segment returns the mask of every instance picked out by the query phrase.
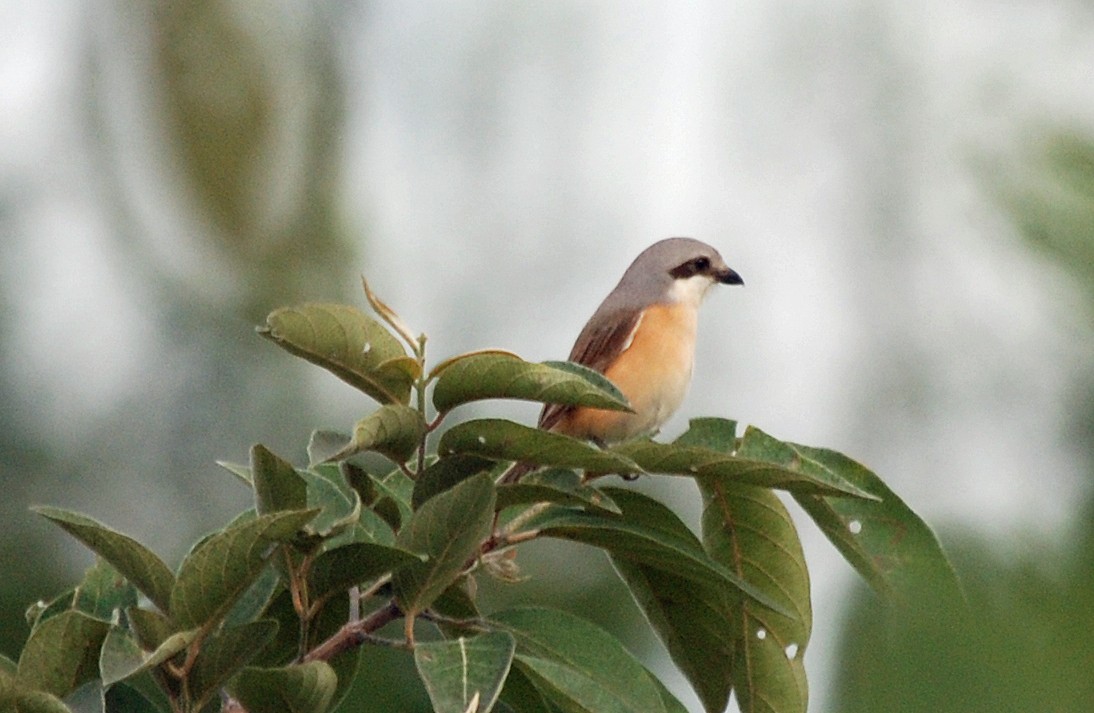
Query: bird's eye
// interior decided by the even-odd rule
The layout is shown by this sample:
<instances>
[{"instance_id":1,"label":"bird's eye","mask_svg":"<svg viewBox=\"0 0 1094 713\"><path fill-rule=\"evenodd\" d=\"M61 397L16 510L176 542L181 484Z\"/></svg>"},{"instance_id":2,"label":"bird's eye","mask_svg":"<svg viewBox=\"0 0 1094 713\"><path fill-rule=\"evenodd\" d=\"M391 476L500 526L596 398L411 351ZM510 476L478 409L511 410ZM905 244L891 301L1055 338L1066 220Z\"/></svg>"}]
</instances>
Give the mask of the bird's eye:
<instances>
[{"instance_id":1,"label":"bird's eye","mask_svg":"<svg viewBox=\"0 0 1094 713\"><path fill-rule=\"evenodd\" d=\"M669 274L675 279L685 279L702 274L709 274L711 266L711 261L709 257L701 256L700 257L692 258L669 271Z\"/></svg>"}]
</instances>

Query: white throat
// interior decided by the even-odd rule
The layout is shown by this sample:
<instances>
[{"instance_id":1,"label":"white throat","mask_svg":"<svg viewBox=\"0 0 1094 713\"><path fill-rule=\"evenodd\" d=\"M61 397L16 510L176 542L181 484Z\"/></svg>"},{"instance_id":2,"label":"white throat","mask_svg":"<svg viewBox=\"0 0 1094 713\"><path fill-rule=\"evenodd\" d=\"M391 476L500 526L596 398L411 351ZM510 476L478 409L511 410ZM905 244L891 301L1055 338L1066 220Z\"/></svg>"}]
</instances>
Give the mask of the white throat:
<instances>
[{"instance_id":1,"label":"white throat","mask_svg":"<svg viewBox=\"0 0 1094 713\"><path fill-rule=\"evenodd\" d=\"M674 279L667 296L669 302L687 304L697 309L710 287L714 284L712 279L706 275L694 275L687 278Z\"/></svg>"}]
</instances>

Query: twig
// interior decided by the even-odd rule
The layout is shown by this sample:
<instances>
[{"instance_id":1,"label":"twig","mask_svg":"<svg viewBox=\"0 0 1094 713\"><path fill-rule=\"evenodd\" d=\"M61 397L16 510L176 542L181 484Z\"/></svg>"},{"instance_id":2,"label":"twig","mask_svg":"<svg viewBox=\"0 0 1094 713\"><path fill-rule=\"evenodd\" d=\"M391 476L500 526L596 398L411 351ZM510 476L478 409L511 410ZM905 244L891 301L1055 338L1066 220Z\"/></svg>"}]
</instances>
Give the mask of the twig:
<instances>
[{"instance_id":1,"label":"twig","mask_svg":"<svg viewBox=\"0 0 1094 713\"><path fill-rule=\"evenodd\" d=\"M327 661L346 651L362 644L371 639L370 634L403 615L393 600L387 604L373 612L367 617L359 621L348 623L332 636L314 649L303 656L302 662L317 661Z\"/></svg>"}]
</instances>

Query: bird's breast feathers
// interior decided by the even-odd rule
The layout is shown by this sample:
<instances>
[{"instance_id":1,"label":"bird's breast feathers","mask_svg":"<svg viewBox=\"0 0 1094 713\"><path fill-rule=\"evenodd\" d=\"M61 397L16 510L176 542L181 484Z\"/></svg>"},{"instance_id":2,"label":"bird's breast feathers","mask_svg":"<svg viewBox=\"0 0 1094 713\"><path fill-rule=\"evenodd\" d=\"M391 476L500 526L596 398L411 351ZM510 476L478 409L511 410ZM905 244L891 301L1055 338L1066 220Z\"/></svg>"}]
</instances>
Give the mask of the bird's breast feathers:
<instances>
[{"instance_id":1,"label":"bird's breast feathers","mask_svg":"<svg viewBox=\"0 0 1094 713\"><path fill-rule=\"evenodd\" d=\"M625 347L605 372L606 376L617 385L630 402L635 414L612 413L613 427L605 440L620 440L656 430L678 409L687 392L693 367L697 317L696 309L685 303L655 305L647 308L628 339ZM601 416L608 416L609 412L601 412Z\"/></svg>"}]
</instances>

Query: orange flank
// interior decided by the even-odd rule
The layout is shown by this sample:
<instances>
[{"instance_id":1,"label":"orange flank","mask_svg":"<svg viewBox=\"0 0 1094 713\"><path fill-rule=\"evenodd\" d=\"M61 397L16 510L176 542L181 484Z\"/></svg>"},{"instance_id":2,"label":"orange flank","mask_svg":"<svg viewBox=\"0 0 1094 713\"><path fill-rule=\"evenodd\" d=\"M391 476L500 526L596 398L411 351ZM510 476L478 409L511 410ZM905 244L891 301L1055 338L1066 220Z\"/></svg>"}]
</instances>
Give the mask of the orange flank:
<instances>
[{"instance_id":1,"label":"orange flank","mask_svg":"<svg viewBox=\"0 0 1094 713\"><path fill-rule=\"evenodd\" d=\"M552 430L579 438L611 443L648 433L659 427L680 405L686 393L691 376L696 334L697 313L694 307L682 303L654 305L646 309L628 345L611 366L604 373L626 396L635 413L585 408L578 408L565 415Z\"/></svg>"}]
</instances>

